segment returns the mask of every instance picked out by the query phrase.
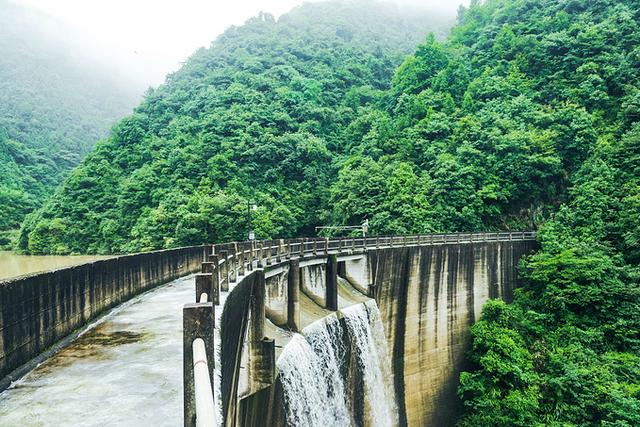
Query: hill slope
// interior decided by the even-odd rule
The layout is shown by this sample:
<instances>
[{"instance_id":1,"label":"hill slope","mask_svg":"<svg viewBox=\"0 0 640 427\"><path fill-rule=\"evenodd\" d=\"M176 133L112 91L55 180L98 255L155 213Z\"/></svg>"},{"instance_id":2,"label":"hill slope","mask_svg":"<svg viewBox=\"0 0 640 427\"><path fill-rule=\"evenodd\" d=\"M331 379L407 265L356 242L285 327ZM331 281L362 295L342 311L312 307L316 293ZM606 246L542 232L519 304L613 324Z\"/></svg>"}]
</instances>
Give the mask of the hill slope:
<instances>
[{"instance_id":1,"label":"hill slope","mask_svg":"<svg viewBox=\"0 0 640 427\"><path fill-rule=\"evenodd\" d=\"M124 79L111 76L113 71L98 63L83 56L78 47L68 42L63 27L51 18L10 3L0 0L0 207L0 234L5 231L5 238L0 237L0 245L6 242L6 231L17 228L27 212L39 206L72 167L76 166L97 140L104 136L112 123L130 110L137 98L136 90L123 83Z\"/></svg>"},{"instance_id":2,"label":"hill slope","mask_svg":"<svg viewBox=\"0 0 640 427\"><path fill-rule=\"evenodd\" d=\"M344 129L356 116L357 105L376 102L383 94L397 65L423 38L430 19L417 13L404 14L393 6L367 1L304 4L276 21L266 13L222 34L209 49L201 49L163 86L149 94L133 115L123 120L70 177L52 201L26 223L20 238L20 247L31 252L109 252L132 251L244 238L248 229L244 218L248 198L258 204L253 226L259 237L288 236L311 232L326 214L327 202L336 167L335 161L346 145Z\"/></svg>"}]
</instances>

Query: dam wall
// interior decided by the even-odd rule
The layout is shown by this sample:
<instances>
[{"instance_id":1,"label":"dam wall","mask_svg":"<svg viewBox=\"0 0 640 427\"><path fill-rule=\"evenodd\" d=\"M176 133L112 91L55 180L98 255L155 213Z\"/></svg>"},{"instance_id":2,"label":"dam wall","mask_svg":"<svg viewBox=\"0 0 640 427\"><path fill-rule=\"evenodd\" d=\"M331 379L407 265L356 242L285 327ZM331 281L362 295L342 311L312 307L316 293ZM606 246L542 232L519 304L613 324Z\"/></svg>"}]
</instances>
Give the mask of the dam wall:
<instances>
[{"instance_id":1,"label":"dam wall","mask_svg":"<svg viewBox=\"0 0 640 427\"><path fill-rule=\"evenodd\" d=\"M199 246L115 257L85 264L17 278L0 282L0 390L6 387L27 369L23 366L61 340L115 306L147 290L199 270L211 246Z\"/></svg>"},{"instance_id":2,"label":"dam wall","mask_svg":"<svg viewBox=\"0 0 640 427\"><path fill-rule=\"evenodd\" d=\"M456 392L459 374L464 368L465 355L470 343L470 326L480 318L482 307L488 299L501 298L509 302L517 285L517 266L521 257L536 249L536 241L509 241L462 243L429 246L380 249L369 253L373 286L372 291L380 310L394 369L394 385L397 398L401 425L418 426L451 426L460 413L461 407Z\"/></svg>"},{"instance_id":3,"label":"dam wall","mask_svg":"<svg viewBox=\"0 0 640 427\"><path fill-rule=\"evenodd\" d=\"M492 297L510 301L518 284L517 268L520 258L536 249L535 233L480 233L379 238L273 242L238 246L235 255L227 260L234 271L248 270L245 275L237 274L238 283L227 297L221 322L222 384L222 415L226 426L324 425L314 414L319 413L346 425L452 426L457 419L461 409L456 390L460 371L464 369L464 356L470 345L470 326L479 319L484 303ZM366 312L379 311L380 334L385 350L372 357L375 351L360 344L373 341L354 334L366 321L353 322L354 307L375 299L375 309L369 305ZM379 409L373 390L385 390L374 383L375 375L366 375L364 364L384 360L383 353L387 353L389 393L394 421L390 424L372 411ZM324 325L321 333L330 335L333 349L315 346L318 325ZM338 377L344 386L337 389L316 380L320 372L328 373L327 384L335 384ZM331 412L337 406L312 402L346 402L346 411ZM328 366L335 358L343 360L336 366Z\"/></svg>"}]
</instances>

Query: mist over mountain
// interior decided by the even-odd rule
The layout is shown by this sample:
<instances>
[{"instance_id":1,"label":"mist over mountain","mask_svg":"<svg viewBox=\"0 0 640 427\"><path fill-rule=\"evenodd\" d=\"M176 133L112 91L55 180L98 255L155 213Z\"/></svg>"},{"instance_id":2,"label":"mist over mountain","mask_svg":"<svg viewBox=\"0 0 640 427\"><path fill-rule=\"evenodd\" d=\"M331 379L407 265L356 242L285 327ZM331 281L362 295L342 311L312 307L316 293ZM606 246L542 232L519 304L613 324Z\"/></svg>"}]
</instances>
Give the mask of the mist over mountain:
<instances>
[{"instance_id":1,"label":"mist over mountain","mask_svg":"<svg viewBox=\"0 0 640 427\"><path fill-rule=\"evenodd\" d=\"M130 112L141 96L140 91L105 61L98 61L87 54L60 23L45 15L6 1L0 0L0 206L0 233L17 228L25 214L41 204L51 191L86 154L100 138L104 137L113 123L119 118ZM4 237L0 237L0 243L7 243L6 232Z\"/></svg>"},{"instance_id":2,"label":"mist over mountain","mask_svg":"<svg viewBox=\"0 0 640 427\"><path fill-rule=\"evenodd\" d=\"M413 9L405 12L396 6L370 1L307 3L276 19L263 13L239 27L231 27L206 49L199 49L179 71L170 75L165 84L149 93L134 114L119 122L107 140L101 142L40 213L25 224L21 239L22 248L34 252L122 252L189 244L195 241L240 238L246 234L246 224L234 218L245 211L247 197L256 200L259 206L254 223L259 236L306 234L328 214L326 207L339 156L348 145L347 124L357 118L359 105L381 102L396 68L432 28L443 35L447 24Z\"/></svg>"}]
</instances>

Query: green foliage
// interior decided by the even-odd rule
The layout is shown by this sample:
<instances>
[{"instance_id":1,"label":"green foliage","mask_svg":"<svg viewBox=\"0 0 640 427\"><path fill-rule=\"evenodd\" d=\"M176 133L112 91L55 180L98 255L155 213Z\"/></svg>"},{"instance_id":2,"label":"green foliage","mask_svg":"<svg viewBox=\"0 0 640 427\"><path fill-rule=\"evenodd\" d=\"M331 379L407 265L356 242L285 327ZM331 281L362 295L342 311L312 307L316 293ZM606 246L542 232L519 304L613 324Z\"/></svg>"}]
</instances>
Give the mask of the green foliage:
<instances>
[{"instance_id":1,"label":"green foliage","mask_svg":"<svg viewBox=\"0 0 640 427\"><path fill-rule=\"evenodd\" d=\"M640 169L638 116L631 112L635 103L638 78L637 56L640 40L637 25L640 7L632 1L563 2L518 0L494 0L466 9L450 41L460 50L466 49L477 75L470 84L462 106L477 116L506 93L527 100L528 110L511 110L510 116L520 122L517 135L528 135L528 147L537 147L539 154L529 151L518 163L531 162L519 178L538 176L534 182L511 181L530 195L537 193L535 205L565 202L538 231L543 250L523 261L522 286L513 303L491 302L485 307L482 320L472 327L473 348L469 355L474 369L461 374L459 392L466 408L460 426L573 425L631 426L640 424L640 290L638 222L638 188ZM495 72L508 64L513 85L504 80L496 87ZM549 180L557 181L554 188L544 189ZM518 139L510 138L510 151Z\"/></svg>"},{"instance_id":2,"label":"green foliage","mask_svg":"<svg viewBox=\"0 0 640 427\"><path fill-rule=\"evenodd\" d=\"M0 247L9 246L9 236L13 236L26 215L38 207L48 198L55 187L92 147L96 140L104 136L113 121L124 114L135 102L135 91L123 86L105 70L88 60L79 61L73 48L58 34L60 30L50 18L37 14L19 6L0 0Z\"/></svg>"},{"instance_id":3,"label":"green foliage","mask_svg":"<svg viewBox=\"0 0 640 427\"><path fill-rule=\"evenodd\" d=\"M373 124L376 132L385 132L377 105L382 103L395 68L422 38L429 19L417 13L406 17L396 7L367 1L305 4L276 21L265 13L225 32L209 48L198 50L180 70L168 78L166 85L151 91L133 115L118 122L108 139L101 142L44 207L26 221L19 237L19 247L30 253L71 252L127 252L244 238L247 232L246 205L249 199L258 205L251 224L258 238L282 237L311 234L315 226L330 221L329 199L339 191L331 188L352 145L351 133L359 134ZM392 225L385 219L380 226L390 231L408 231L423 220L424 214L405 209L404 201L415 197L405 190L394 203L389 202L387 216L406 210ZM417 179L410 166L395 171L398 182L384 189L389 192ZM370 141L373 146L388 138L385 133ZM370 117L360 117L360 110L369 105ZM51 232L52 220L59 220L62 226ZM393 151L393 146L386 143L382 150ZM362 125L349 124L361 119Z\"/></svg>"}]
</instances>

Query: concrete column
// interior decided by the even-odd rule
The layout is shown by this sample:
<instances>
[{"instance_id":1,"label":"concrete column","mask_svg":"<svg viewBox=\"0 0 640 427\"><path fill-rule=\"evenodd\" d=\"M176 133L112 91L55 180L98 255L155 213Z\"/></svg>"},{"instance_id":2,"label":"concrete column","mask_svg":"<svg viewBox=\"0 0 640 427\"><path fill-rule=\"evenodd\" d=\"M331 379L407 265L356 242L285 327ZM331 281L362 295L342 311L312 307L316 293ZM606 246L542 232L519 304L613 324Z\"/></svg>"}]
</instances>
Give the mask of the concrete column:
<instances>
[{"instance_id":1,"label":"concrete column","mask_svg":"<svg viewBox=\"0 0 640 427\"><path fill-rule=\"evenodd\" d=\"M252 383L250 387L254 390L261 388L256 385L271 383L275 375L275 349L273 340L265 339L264 333L265 313L265 298L266 284L264 270L257 270L254 277L254 287L250 307L249 344L250 348L249 361L249 378Z\"/></svg>"},{"instance_id":2,"label":"concrete column","mask_svg":"<svg viewBox=\"0 0 640 427\"><path fill-rule=\"evenodd\" d=\"M183 308L183 403L184 426L193 427L196 425L195 397L194 374L193 369L194 365L193 356L193 341L197 338L201 338L205 343L207 362L211 383L214 384L214 325L215 319L214 306L210 301L206 303L186 304Z\"/></svg>"},{"instance_id":3,"label":"concrete column","mask_svg":"<svg viewBox=\"0 0 640 427\"><path fill-rule=\"evenodd\" d=\"M254 274L254 286L252 298L250 306L251 314L250 336L249 338L251 342L256 342L261 341L264 336L265 306L265 300L266 282L264 270L258 269Z\"/></svg>"},{"instance_id":4,"label":"concrete column","mask_svg":"<svg viewBox=\"0 0 640 427\"><path fill-rule=\"evenodd\" d=\"M300 315L300 273L299 260L295 259L289 261L288 283L287 294L288 299L287 314L287 326L293 331L298 332L301 330Z\"/></svg>"},{"instance_id":5,"label":"concrete column","mask_svg":"<svg viewBox=\"0 0 640 427\"><path fill-rule=\"evenodd\" d=\"M220 257L223 261L220 267L220 286L222 291L229 291L229 262L228 257L229 253L228 250L220 250Z\"/></svg>"},{"instance_id":6,"label":"concrete column","mask_svg":"<svg viewBox=\"0 0 640 427\"><path fill-rule=\"evenodd\" d=\"M278 239L277 242L276 258L276 262L278 263L282 262L283 243L282 239Z\"/></svg>"},{"instance_id":7,"label":"concrete column","mask_svg":"<svg viewBox=\"0 0 640 427\"><path fill-rule=\"evenodd\" d=\"M209 260L211 265L210 270L211 268L212 280L213 300L215 304L219 304L220 286L220 274L219 259L218 255L210 255Z\"/></svg>"},{"instance_id":8,"label":"concrete column","mask_svg":"<svg viewBox=\"0 0 640 427\"><path fill-rule=\"evenodd\" d=\"M219 297L213 284L213 277L212 273L200 273L195 275L195 301L200 303L200 297L203 293L207 293L207 302L214 302L214 304L219 304Z\"/></svg>"},{"instance_id":9,"label":"concrete column","mask_svg":"<svg viewBox=\"0 0 640 427\"><path fill-rule=\"evenodd\" d=\"M325 291L326 309L336 311L338 308L338 289L337 274L338 264L336 255L329 255L327 259L326 270L326 287Z\"/></svg>"}]
</instances>

